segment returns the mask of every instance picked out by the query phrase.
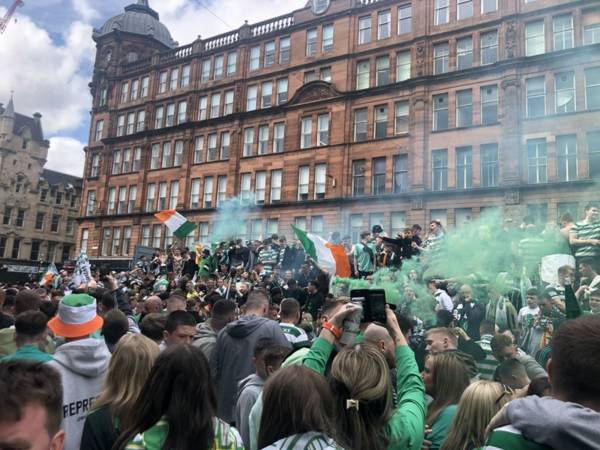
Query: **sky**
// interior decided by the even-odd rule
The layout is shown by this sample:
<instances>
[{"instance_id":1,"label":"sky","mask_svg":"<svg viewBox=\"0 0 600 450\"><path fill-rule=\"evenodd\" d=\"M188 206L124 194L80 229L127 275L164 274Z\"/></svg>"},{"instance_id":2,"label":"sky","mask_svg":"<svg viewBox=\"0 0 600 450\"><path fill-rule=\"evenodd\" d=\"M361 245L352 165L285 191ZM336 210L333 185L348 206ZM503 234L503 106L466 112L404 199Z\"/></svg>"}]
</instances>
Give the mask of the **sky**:
<instances>
[{"instance_id":1,"label":"sky","mask_svg":"<svg viewBox=\"0 0 600 450\"><path fill-rule=\"evenodd\" d=\"M40 111L45 136L51 143L46 168L81 176L83 172L84 158L83 148L88 140L91 100L88 84L91 78L95 56L95 44L92 39L92 30L99 27L109 18L123 12L123 7L137 0L25 0L25 5L18 9L4 34L0 36L0 103L6 104L13 90L16 111L29 116ZM150 0L150 6L160 14L161 21L167 26L175 40L181 45L191 43L199 35L205 38L239 28L247 19L251 24L304 7L307 0ZM4 15L13 0L0 0L0 17Z\"/></svg>"}]
</instances>

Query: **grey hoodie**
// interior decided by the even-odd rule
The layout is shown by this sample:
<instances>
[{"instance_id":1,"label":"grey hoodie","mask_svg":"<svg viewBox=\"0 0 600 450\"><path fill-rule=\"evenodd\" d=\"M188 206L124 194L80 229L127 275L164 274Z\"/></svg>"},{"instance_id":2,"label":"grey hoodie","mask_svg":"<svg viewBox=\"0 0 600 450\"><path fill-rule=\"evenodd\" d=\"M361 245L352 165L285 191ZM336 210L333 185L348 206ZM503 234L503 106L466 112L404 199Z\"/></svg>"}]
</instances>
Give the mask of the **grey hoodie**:
<instances>
[{"instance_id":1,"label":"grey hoodie","mask_svg":"<svg viewBox=\"0 0 600 450\"><path fill-rule=\"evenodd\" d=\"M219 409L219 417L230 424L234 419L235 401L239 382L256 371L252 359L256 344L260 339L267 338L273 339L277 344L291 349L291 345L287 340L277 322L253 315L254 316L245 316L229 324L218 333L216 348L217 374L217 398Z\"/></svg>"},{"instance_id":2,"label":"grey hoodie","mask_svg":"<svg viewBox=\"0 0 600 450\"><path fill-rule=\"evenodd\" d=\"M54 360L47 363L61 374L63 389L63 425L66 435L64 450L79 450L82 431L87 413L91 408L93 402L100 392L106 375L111 355L103 340L87 338L80 340L68 342L58 347L54 355Z\"/></svg>"},{"instance_id":3,"label":"grey hoodie","mask_svg":"<svg viewBox=\"0 0 600 450\"><path fill-rule=\"evenodd\" d=\"M600 413L584 407L578 404L560 401L550 397L529 396L525 398L512 401L508 404L506 413L509 420L515 428L519 429L525 437L538 443L547 445L555 449L600 450Z\"/></svg>"},{"instance_id":4,"label":"grey hoodie","mask_svg":"<svg viewBox=\"0 0 600 450\"><path fill-rule=\"evenodd\" d=\"M235 409L235 418L236 426L243 440L245 448L250 448L249 423L250 412L262 391L265 383L265 380L256 374L252 374L241 381L239 384L238 392Z\"/></svg>"},{"instance_id":5,"label":"grey hoodie","mask_svg":"<svg viewBox=\"0 0 600 450\"><path fill-rule=\"evenodd\" d=\"M196 334L194 337L193 345L200 349L206 357L209 363L213 380L215 380L217 374L215 354L215 350L217 337L217 333L212 328L210 319L205 322L198 324L196 328Z\"/></svg>"}]
</instances>

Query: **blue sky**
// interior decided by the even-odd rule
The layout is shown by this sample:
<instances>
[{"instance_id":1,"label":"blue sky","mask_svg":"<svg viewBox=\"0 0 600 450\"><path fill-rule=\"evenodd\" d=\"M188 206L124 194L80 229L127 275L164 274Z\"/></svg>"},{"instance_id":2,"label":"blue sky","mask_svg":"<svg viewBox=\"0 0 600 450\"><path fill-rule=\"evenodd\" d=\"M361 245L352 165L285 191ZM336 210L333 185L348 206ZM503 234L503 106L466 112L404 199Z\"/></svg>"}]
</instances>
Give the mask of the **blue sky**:
<instances>
[{"instance_id":1,"label":"blue sky","mask_svg":"<svg viewBox=\"0 0 600 450\"><path fill-rule=\"evenodd\" d=\"M95 55L95 45L91 38L93 28L101 26L105 20L122 12L124 6L137 0L25 0L25 5L18 9L6 32L0 38L0 59L2 67L0 79L0 102L5 104L13 90L17 113L31 115L38 110L43 115L42 122L46 138L52 142L46 167L81 176L83 169L83 148L88 140L91 99L87 85L90 81ZM293 11L304 6L307 0L150 0L150 6L157 10L174 37L182 45L193 41L199 34L206 37L229 31L231 26L237 28L246 20L253 23ZM13 0L0 0L0 14L2 17ZM219 20L215 15L224 20L228 25Z\"/></svg>"}]
</instances>

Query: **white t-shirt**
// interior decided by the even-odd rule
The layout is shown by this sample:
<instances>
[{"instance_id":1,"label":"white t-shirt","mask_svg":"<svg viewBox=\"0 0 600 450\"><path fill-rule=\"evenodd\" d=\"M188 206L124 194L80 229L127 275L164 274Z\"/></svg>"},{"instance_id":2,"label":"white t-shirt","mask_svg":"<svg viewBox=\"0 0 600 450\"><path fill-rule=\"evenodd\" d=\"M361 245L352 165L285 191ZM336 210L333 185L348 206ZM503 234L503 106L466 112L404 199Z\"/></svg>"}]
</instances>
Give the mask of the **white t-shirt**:
<instances>
[{"instance_id":1,"label":"white t-shirt","mask_svg":"<svg viewBox=\"0 0 600 450\"><path fill-rule=\"evenodd\" d=\"M454 308L454 305L452 300L450 296L444 290L440 289L438 289L435 293L434 295L439 306L442 308L451 312Z\"/></svg>"},{"instance_id":2,"label":"white t-shirt","mask_svg":"<svg viewBox=\"0 0 600 450\"><path fill-rule=\"evenodd\" d=\"M523 319L528 315L536 316L540 313L540 309L539 306L535 308L530 308L530 307L526 305L520 309L517 319L517 325L521 327Z\"/></svg>"}]
</instances>

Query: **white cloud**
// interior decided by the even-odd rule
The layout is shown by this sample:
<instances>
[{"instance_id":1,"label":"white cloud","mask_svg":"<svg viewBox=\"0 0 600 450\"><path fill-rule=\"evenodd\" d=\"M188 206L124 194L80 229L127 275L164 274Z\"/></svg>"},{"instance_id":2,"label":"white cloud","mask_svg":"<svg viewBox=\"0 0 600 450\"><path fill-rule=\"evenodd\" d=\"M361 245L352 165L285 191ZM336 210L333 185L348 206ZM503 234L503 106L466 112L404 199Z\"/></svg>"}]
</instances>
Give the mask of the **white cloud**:
<instances>
[{"instance_id":1,"label":"white cloud","mask_svg":"<svg viewBox=\"0 0 600 450\"><path fill-rule=\"evenodd\" d=\"M17 23L12 23L1 37L0 56L2 63L2 76L0 80L0 101L6 102L12 89L15 93L15 109L20 113L30 115L37 111L43 114L42 125L48 135L75 130L83 124L87 117L91 104L91 96L87 86L90 76L89 72L95 53L94 43L91 38L92 27L80 21L73 21L63 34L63 44L57 44L50 37L47 31L34 24L29 17L19 15Z\"/></svg>"},{"instance_id":2,"label":"white cloud","mask_svg":"<svg viewBox=\"0 0 600 450\"><path fill-rule=\"evenodd\" d=\"M84 143L70 137L52 137L50 140L50 147L48 155L48 159L45 168L81 177L83 174L85 154L83 153Z\"/></svg>"},{"instance_id":3,"label":"white cloud","mask_svg":"<svg viewBox=\"0 0 600 450\"><path fill-rule=\"evenodd\" d=\"M95 19L100 18L100 13L95 9L91 5L89 0L72 0L72 4L74 9L78 13L82 20L88 23Z\"/></svg>"}]
</instances>

